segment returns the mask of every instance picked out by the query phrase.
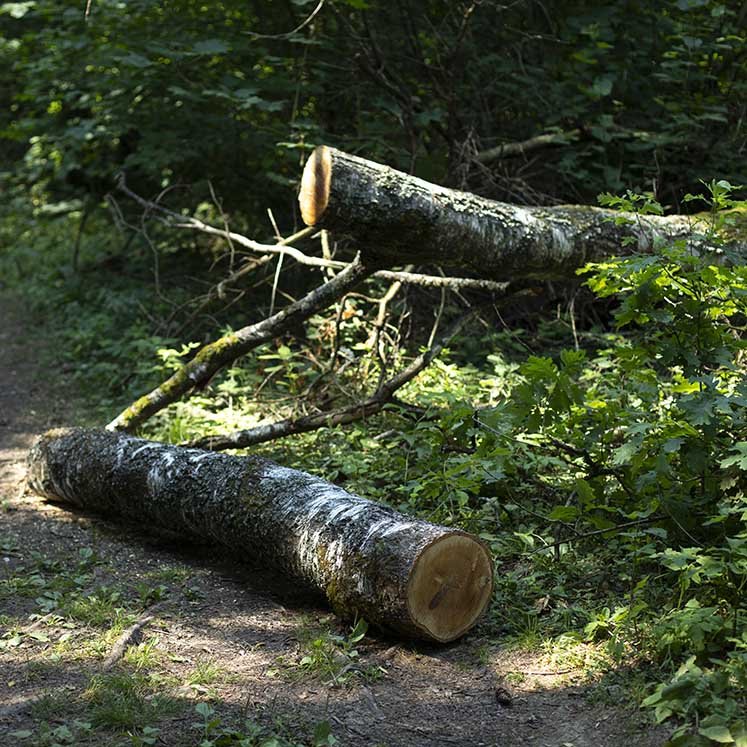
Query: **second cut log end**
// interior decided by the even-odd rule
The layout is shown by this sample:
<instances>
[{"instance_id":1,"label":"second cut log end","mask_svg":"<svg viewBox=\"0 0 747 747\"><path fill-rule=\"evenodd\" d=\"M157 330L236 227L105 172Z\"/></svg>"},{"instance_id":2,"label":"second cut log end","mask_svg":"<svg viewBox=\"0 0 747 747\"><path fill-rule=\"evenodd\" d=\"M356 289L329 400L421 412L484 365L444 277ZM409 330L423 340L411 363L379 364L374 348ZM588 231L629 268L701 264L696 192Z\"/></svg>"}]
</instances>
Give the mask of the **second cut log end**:
<instances>
[{"instance_id":1,"label":"second cut log end","mask_svg":"<svg viewBox=\"0 0 747 747\"><path fill-rule=\"evenodd\" d=\"M493 586L493 568L490 554L482 544L468 535L457 533L441 537L426 547L418 558L411 573L407 588L408 604L411 619L428 637L440 642L453 641L472 627L484 611L491 597Z\"/></svg>"},{"instance_id":2,"label":"second cut log end","mask_svg":"<svg viewBox=\"0 0 747 747\"><path fill-rule=\"evenodd\" d=\"M325 146L319 146L313 152L307 162L303 172L300 191L298 199L303 220L309 226L313 226L318 223L327 207L329 199L331 176L332 158L330 149Z\"/></svg>"}]
</instances>

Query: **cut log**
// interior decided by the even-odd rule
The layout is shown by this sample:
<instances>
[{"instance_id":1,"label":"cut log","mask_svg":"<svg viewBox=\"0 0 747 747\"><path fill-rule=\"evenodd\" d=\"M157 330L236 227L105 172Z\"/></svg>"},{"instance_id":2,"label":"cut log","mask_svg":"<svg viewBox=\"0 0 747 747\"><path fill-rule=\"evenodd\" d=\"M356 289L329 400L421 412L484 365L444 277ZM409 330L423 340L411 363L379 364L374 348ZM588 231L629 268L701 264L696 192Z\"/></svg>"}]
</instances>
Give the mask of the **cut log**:
<instances>
[{"instance_id":1,"label":"cut log","mask_svg":"<svg viewBox=\"0 0 747 747\"><path fill-rule=\"evenodd\" d=\"M526 207L511 205L435 185L380 164L321 145L310 157L303 172L299 201L303 219L307 224L353 237L364 257L388 266L407 263L430 264L467 269L484 278L498 279L572 277L577 269L588 262L637 250L650 251L661 241L686 240L698 250L709 246L698 233L692 216L628 215L629 222L620 222L627 214L591 206L567 205L548 207ZM626 246L625 239L635 240ZM746 249L741 241L739 251Z\"/></svg>"},{"instance_id":2,"label":"cut log","mask_svg":"<svg viewBox=\"0 0 747 747\"><path fill-rule=\"evenodd\" d=\"M175 531L187 537L218 541L238 557L273 566L301 583L323 592L339 615L357 616L404 636L442 642L453 641L471 628L486 608L492 592L493 572L490 554L478 539L460 530L433 525L356 496L307 473L287 468L258 457L242 457L166 445L104 430L58 429L43 435L29 453L28 471L31 487L49 499L101 512L113 517Z\"/></svg>"}]
</instances>

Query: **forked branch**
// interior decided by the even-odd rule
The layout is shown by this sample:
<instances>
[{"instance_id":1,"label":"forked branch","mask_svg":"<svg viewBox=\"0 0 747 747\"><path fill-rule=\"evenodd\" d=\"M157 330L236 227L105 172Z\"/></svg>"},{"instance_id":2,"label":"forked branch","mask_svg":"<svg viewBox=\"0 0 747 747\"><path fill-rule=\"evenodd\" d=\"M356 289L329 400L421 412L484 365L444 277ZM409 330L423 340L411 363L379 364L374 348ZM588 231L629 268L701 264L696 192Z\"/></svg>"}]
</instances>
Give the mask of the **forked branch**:
<instances>
[{"instance_id":1,"label":"forked branch","mask_svg":"<svg viewBox=\"0 0 747 747\"><path fill-rule=\"evenodd\" d=\"M148 200L129 189L122 175L117 185L120 190L148 211L160 215L169 227L180 229L187 229L222 238L252 252L266 256L277 255L290 258L303 265L308 266L341 270L349 266L347 262L320 257L310 256L291 244L319 232L317 228L309 227L273 244L259 242L237 232L211 225L191 216L185 216L169 209L159 203ZM509 284L488 279L430 275L426 274L383 269L372 272L371 276L390 281L419 286L457 290L474 290L503 293ZM230 285L234 277L230 277L223 281L222 286ZM239 269L237 277L246 274Z\"/></svg>"}]
</instances>

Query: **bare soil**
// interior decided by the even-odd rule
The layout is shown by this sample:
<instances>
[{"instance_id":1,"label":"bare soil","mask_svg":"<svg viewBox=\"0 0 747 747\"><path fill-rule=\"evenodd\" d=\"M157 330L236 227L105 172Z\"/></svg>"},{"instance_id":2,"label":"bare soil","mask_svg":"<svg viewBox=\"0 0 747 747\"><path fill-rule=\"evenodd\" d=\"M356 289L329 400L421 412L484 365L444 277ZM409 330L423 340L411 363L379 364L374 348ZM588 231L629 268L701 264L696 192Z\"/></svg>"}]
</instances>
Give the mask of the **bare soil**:
<instances>
[{"instance_id":1,"label":"bare soil","mask_svg":"<svg viewBox=\"0 0 747 747\"><path fill-rule=\"evenodd\" d=\"M628 746L652 747L663 744L666 736L632 708L592 705L586 697L589 685L583 668L551 666L541 653L510 650L478 629L455 645L436 647L397 641L371 632L356 647L360 656L341 674L342 684L300 665L317 631L346 635L350 626L334 618L319 600L288 587L283 579L224 558L216 548L192 546L47 503L24 489L24 457L36 435L51 426L71 423L75 391L54 366L40 366L34 329L12 299L0 298L0 580L19 575L45 557L60 574L78 563L80 548L91 548L97 560L87 594L102 588L118 590L121 605L137 617L154 601L145 597L144 589L161 586L161 599L151 611L154 618L143 627L142 641L151 646L151 658L138 670L134 661L120 660L111 671L132 675L141 670L155 676L173 706L150 722L161 730L158 745L197 745L201 738L193 726L195 704L209 701L223 724L242 724L245 717L307 744L315 724L327 720L340 745L426 745ZM21 643L0 649L0 745L30 744L10 734L22 729L38 733L43 721L55 726L91 716L91 678L101 673L114 642L105 624L33 617L41 611L32 593L0 598L0 638L7 640L21 632ZM109 742L114 745L124 731L114 730ZM89 742L101 745L101 730Z\"/></svg>"}]
</instances>

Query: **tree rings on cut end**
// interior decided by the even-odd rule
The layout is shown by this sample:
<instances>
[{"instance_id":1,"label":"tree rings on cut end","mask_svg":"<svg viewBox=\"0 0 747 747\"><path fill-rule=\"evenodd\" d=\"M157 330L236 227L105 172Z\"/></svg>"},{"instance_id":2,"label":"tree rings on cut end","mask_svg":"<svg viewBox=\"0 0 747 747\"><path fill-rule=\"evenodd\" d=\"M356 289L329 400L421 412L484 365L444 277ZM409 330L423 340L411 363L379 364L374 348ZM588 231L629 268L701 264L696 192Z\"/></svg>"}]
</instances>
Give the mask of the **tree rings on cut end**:
<instances>
[{"instance_id":1,"label":"tree rings on cut end","mask_svg":"<svg viewBox=\"0 0 747 747\"><path fill-rule=\"evenodd\" d=\"M486 608L492 594L493 582L493 565L489 552L481 543L466 534L454 533L435 540L420 553L411 572L407 587L408 608L413 622L431 638L440 642L452 641L469 630Z\"/></svg>"},{"instance_id":2,"label":"tree rings on cut end","mask_svg":"<svg viewBox=\"0 0 747 747\"><path fill-rule=\"evenodd\" d=\"M328 204L330 189L332 159L330 149L324 145L315 149L306 164L303 172L300 191L298 199L303 220L309 226L314 226L321 218Z\"/></svg>"}]
</instances>

